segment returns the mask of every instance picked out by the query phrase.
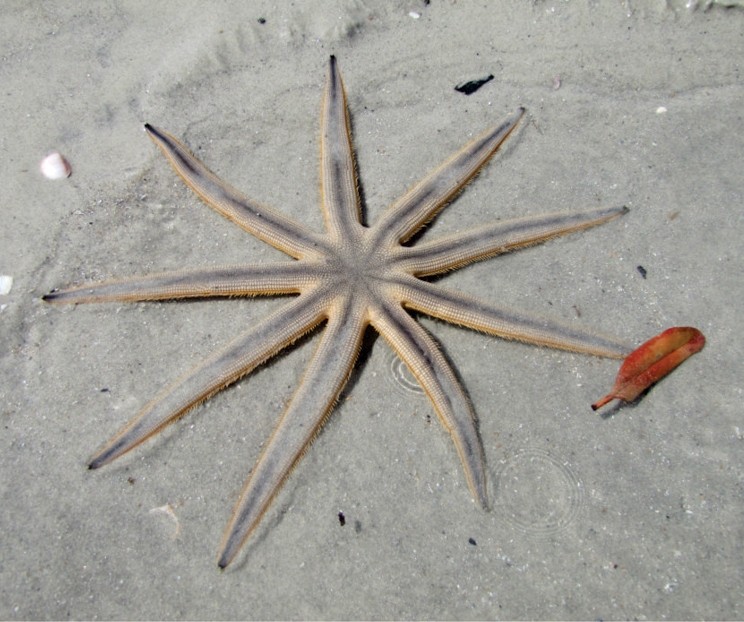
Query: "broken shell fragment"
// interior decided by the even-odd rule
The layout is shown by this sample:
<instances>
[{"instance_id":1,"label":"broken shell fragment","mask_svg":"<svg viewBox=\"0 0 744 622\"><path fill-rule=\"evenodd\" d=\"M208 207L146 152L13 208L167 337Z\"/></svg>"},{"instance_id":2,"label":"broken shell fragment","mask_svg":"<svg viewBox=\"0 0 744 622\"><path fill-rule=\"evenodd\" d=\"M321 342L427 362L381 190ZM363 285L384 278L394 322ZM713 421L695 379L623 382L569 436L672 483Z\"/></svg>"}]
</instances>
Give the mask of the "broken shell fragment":
<instances>
[{"instance_id":1,"label":"broken shell fragment","mask_svg":"<svg viewBox=\"0 0 744 622\"><path fill-rule=\"evenodd\" d=\"M12 276L6 275L0 275L0 295L5 295L9 294L12 287L13 280Z\"/></svg>"},{"instance_id":2,"label":"broken shell fragment","mask_svg":"<svg viewBox=\"0 0 744 622\"><path fill-rule=\"evenodd\" d=\"M40 164L41 173L48 179L55 180L70 177L72 170L70 164L59 152L52 152L43 159Z\"/></svg>"}]
</instances>

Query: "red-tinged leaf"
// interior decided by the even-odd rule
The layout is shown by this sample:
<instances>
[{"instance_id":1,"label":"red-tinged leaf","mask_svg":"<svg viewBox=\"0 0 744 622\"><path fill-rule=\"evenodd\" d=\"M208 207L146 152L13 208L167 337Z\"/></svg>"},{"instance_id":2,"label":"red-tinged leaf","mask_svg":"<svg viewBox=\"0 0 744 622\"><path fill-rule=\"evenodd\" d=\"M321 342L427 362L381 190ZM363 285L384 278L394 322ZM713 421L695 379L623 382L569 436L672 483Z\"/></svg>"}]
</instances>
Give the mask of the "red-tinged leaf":
<instances>
[{"instance_id":1,"label":"red-tinged leaf","mask_svg":"<svg viewBox=\"0 0 744 622\"><path fill-rule=\"evenodd\" d=\"M694 327L673 327L650 339L628 355L621 366L614 385L609 394L592 404L592 409L596 410L614 399L618 399L629 402L634 400L649 387L668 374L690 356L701 350L705 344L705 336Z\"/></svg>"}]
</instances>

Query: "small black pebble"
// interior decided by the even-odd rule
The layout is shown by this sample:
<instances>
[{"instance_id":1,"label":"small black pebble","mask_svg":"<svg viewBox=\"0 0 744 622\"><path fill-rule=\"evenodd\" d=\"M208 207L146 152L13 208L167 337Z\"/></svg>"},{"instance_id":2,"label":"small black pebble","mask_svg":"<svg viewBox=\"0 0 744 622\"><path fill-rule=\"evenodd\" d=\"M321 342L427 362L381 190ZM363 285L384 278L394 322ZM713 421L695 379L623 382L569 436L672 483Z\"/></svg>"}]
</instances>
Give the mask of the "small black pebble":
<instances>
[{"instance_id":1,"label":"small black pebble","mask_svg":"<svg viewBox=\"0 0 744 622\"><path fill-rule=\"evenodd\" d=\"M646 279L647 275L647 271L642 265L638 265L636 269L642 277L644 279Z\"/></svg>"},{"instance_id":2,"label":"small black pebble","mask_svg":"<svg viewBox=\"0 0 744 622\"><path fill-rule=\"evenodd\" d=\"M266 19L263 17L258 18L258 23L262 25L266 23Z\"/></svg>"},{"instance_id":3,"label":"small black pebble","mask_svg":"<svg viewBox=\"0 0 744 622\"><path fill-rule=\"evenodd\" d=\"M473 538L471 536L468 540L469 544L475 546L477 545L476 540Z\"/></svg>"},{"instance_id":4,"label":"small black pebble","mask_svg":"<svg viewBox=\"0 0 744 622\"><path fill-rule=\"evenodd\" d=\"M474 80L459 84L455 86L455 90L464 94L469 95L475 92L479 89L485 84L494 78L495 75L491 74L485 78Z\"/></svg>"},{"instance_id":5,"label":"small black pebble","mask_svg":"<svg viewBox=\"0 0 744 622\"><path fill-rule=\"evenodd\" d=\"M344 526L346 522L345 516L343 512L339 512L338 514L338 518L340 526Z\"/></svg>"}]
</instances>

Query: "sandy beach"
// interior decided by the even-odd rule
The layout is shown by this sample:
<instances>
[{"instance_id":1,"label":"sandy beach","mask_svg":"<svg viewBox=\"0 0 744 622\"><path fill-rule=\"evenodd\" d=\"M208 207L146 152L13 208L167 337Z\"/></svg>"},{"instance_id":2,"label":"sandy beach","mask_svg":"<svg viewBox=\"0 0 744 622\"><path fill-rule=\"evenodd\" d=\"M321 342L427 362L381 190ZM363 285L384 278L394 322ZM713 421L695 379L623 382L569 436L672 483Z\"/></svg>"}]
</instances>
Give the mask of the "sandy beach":
<instances>
[{"instance_id":1,"label":"sandy beach","mask_svg":"<svg viewBox=\"0 0 744 622\"><path fill-rule=\"evenodd\" d=\"M115 3L5 3L0 11L1 175L0 275L8 291L0 296L0 402L2 406L0 532L0 619L741 619L744 615L744 420L742 413L744 182L744 8L740 2L428 2L158 3L131 0ZM670 326L696 326L707 338L707 346L636 403L593 414L589 405L611 387L619 362L510 342L420 317L455 367L478 416L489 476L490 512L473 503L454 447L427 399L383 340L369 332L355 371L333 414L234 565L221 573L215 557L236 498L315 349L317 333L216 396L110 466L90 472L86 460L161 388L284 302L278 298L51 306L40 299L53 288L122 276L201 266L282 260L286 257L211 211L183 185L142 128L149 122L178 136L215 172L248 195L321 232L318 173L320 105L329 55L337 56L346 86L366 220L373 223L390 203L463 144L523 105L528 111L522 130L425 232L423 240L492 221L548 212L626 205L630 213L604 226L484 261L437 280L447 287L639 344ZM65 155L73 174L56 182L43 177L38 163L53 150ZM469 96L455 86L494 76Z\"/></svg>"}]
</instances>

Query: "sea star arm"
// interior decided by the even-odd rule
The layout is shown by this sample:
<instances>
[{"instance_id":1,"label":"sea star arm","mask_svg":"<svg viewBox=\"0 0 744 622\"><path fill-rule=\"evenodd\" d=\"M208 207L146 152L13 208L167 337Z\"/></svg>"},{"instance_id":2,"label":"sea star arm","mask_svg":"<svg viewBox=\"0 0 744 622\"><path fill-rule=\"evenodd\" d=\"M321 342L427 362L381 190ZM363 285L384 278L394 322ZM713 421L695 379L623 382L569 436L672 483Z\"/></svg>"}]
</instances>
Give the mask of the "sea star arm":
<instances>
[{"instance_id":1,"label":"sea star arm","mask_svg":"<svg viewBox=\"0 0 744 622\"><path fill-rule=\"evenodd\" d=\"M224 537L218 561L220 567L225 568L234 558L245 541L257 526L280 488L319 430L344 386L354 365L366 324L365 313L349 300L338 299L330 306L328 323L323 332L320 343L295 394L281 418L242 490Z\"/></svg>"},{"instance_id":2,"label":"sea star arm","mask_svg":"<svg viewBox=\"0 0 744 622\"><path fill-rule=\"evenodd\" d=\"M312 266L305 263L287 261L268 264L225 266L184 271L175 271L90 284L53 291L43 297L43 301L55 303L97 303L117 301L127 302L182 299L199 297L244 296L298 293L312 281L316 273Z\"/></svg>"},{"instance_id":3,"label":"sea star arm","mask_svg":"<svg viewBox=\"0 0 744 622\"><path fill-rule=\"evenodd\" d=\"M372 319L372 324L406 365L427 394L442 424L451 436L464 470L467 483L472 495L486 509L488 505L485 469L482 447L477 430L474 412L450 365L431 336L399 306L386 303Z\"/></svg>"},{"instance_id":4,"label":"sea star arm","mask_svg":"<svg viewBox=\"0 0 744 622\"><path fill-rule=\"evenodd\" d=\"M322 207L327 229L336 240L348 242L350 237L360 230L360 199L357 187L356 168L352 148L346 96L335 57L331 55L322 108L321 123L321 165Z\"/></svg>"},{"instance_id":5,"label":"sea star arm","mask_svg":"<svg viewBox=\"0 0 744 622\"><path fill-rule=\"evenodd\" d=\"M406 241L439 212L455 194L461 190L478 172L495 153L514 130L525 113L525 109L521 107L503 122L467 144L412 188L386 210L375 225L376 242L383 244L402 243Z\"/></svg>"},{"instance_id":6,"label":"sea star arm","mask_svg":"<svg viewBox=\"0 0 744 622\"><path fill-rule=\"evenodd\" d=\"M262 205L246 196L219 178L194 156L182 142L170 134L146 123L145 128L149 136L162 151L174 169L191 189L209 206L261 240L297 259L315 255L317 246L324 247L322 238L304 226L268 207Z\"/></svg>"},{"instance_id":7,"label":"sea star arm","mask_svg":"<svg viewBox=\"0 0 744 622\"><path fill-rule=\"evenodd\" d=\"M455 291L445 289L411 277L400 283L400 296L406 306L436 318L501 337L554 348L612 358L624 358L633 348L619 341L564 324L496 306Z\"/></svg>"},{"instance_id":8,"label":"sea star arm","mask_svg":"<svg viewBox=\"0 0 744 622\"><path fill-rule=\"evenodd\" d=\"M296 298L254 326L223 349L193 368L164 389L140 411L138 415L103 447L89 462L89 468L96 469L110 462L138 445L199 403L240 378L320 323L324 315L323 297L317 292L311 292Z\"/></svg>"},{"instance_id":9,"label":"sea star arm","mask_svg":"<svg viewBox=\"0 0 744 622\"><path fill-rule=\"evenodd\" d=\"M501 221L427 242L422 242L412 247L398 247L397 254L400 258L400 267L406 272L419 276L427 276L453 270L473 262L483 260L498 254L546 241L552 238L602 224L627 212L626 206L619 208L604 208L581 212L547 214L520 219Z\"/></svg>"}]
</instances>

